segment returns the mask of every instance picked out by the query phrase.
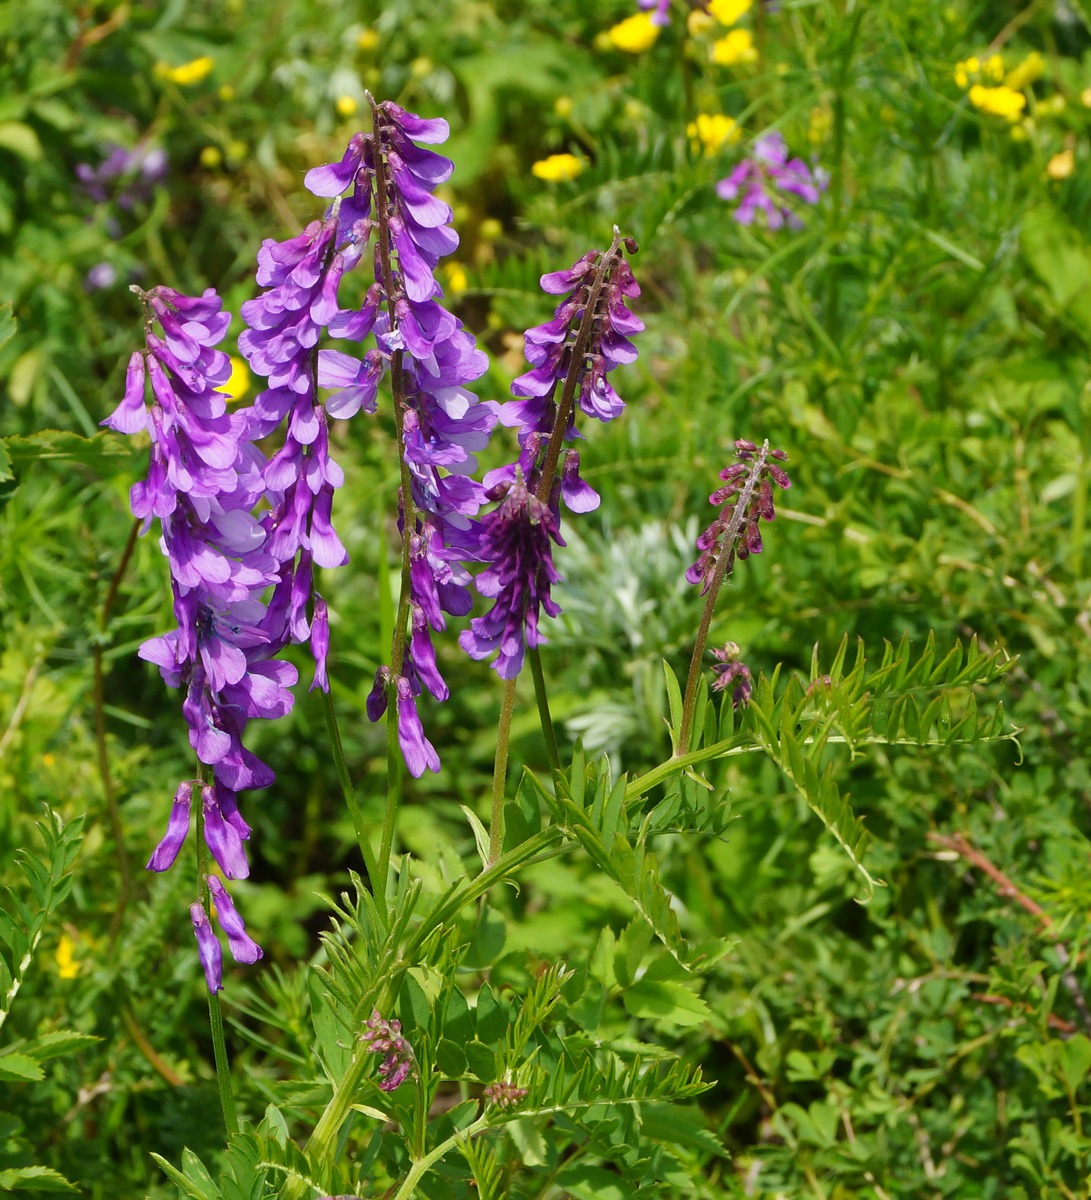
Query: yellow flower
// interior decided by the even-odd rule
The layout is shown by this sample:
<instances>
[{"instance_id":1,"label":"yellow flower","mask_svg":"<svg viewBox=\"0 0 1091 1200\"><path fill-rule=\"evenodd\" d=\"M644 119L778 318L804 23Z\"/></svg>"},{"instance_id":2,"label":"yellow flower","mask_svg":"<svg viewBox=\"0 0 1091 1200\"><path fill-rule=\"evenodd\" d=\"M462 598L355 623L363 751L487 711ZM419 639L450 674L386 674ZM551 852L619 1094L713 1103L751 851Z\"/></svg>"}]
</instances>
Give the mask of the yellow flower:
<instances>
[{"instance_id":1,"label":"yellow flower","mask_svg":"<svg viewBox=\"0 0 1091 1200\"><path fill-rule=\"evenodd\" d=\"M232 101L236 95L235 89L231 85L225 84L218 89L218 96L221 101L228 102Z\"/></svg>"},{"instance_id":2,"label":"yellow flower","mask_svg":"<svg viewBox=\"0 0 1091 1200\"><path fill-rule=\"evenodd\" d=\"M211 169L219 166L222 160L222 155L220 150L214 146L210 145L204 147L201 151L199 156L201 164L206 167Z\"/></svg>"},{"instance_id":3,"label":"yellow flower","mask_svg":"<svg viewBox=\"0 0 1091 1200\"><path fill-rule=\"evenodd\" d=\"M705 32L715 24L715 19L702 9L692 9L687 17L687 29L690 35L695 37Z\"/></svg>"},{"instance_id":4,"label":"yellow flower","mask_svg":"<svg viewBox=\"0 0 1091 1200\"><path fill-rule=\"evenodd\" d=\"M706 156L715 154L723 145L737 142L741 137L741 131L734 119L721 114L706 114L702 113L697 115L695 121L687 124L686 131L695 150L703 148L703 152Z\"/></svg>"},{"instance_id":5,"label":"yellow flower","mask_svg":"<svg viewBox=\"0 0 1091 1200\"><path fill-rule=\"evenodd\" d=\"M1003 60L1000 55L994 54L985 61L984 68L985 72L995 81L1001 81L1004 77L1004 69Z\"/></svg>"},{"instance_id":6,"label":"yellow flower","mask_svg":"<svg viewBox=\"0 0 1091 1200\"><path fill-rule=\"evenodd\" d=\"M554 103L554 110L555 114L563 119L569 117L574 109L572 98L566 95L562 95L557 97Z\"/></svg>"},{"instance_id":7,"label":"yellow flower","mask_svg":"<svg viewBox=\"0 0 1091 1200\"><path fill-rule=\"evenodd\" d=\"M608 30L607 35L611 44L616 48L629 53L637 54L647 50L654 44L659 35L659 27L652 22L651 14L642 12L625 19Z\"/></svg>"},{"instance_id":8,"label":"yellow flower","mask_svg":"<svg viewBox=\"0 0 1091 1200\"><path fill-rule=\"evenodd\" d=\"M751 7L753 0L709 0L708 11L717 21L726 26L734 25Z\"/></svg>"},{"instance_id":9,"label":"yellow flower","mask_svg":"<svg viewBox=\"0 0 1091 1200\"><path fill-rule=\"evenodd\" d=\"M981 65L979 60L976 56L972 56L966 60L963 65L968 72L975 74L979 73Z\"/></svg>"},{"instance_id":10,"label":"yellow flower","mask_svg":"<svg viewBox=\"0 0 1091 1200\"><path fill-rule=\"evenodd\" d=\"M575 180L582 171L584 166L583 162L572 154L560 154L550 155L546 159L535 162L532 166L532 174L538 178L551 182L565 182Z\"/></svg>"},{"instance_id":11,"label":"yellow flower","mask_svg":"<svg viewBox=\"0 0 1091 1200\"><path fill-rule=\"evenodd\" d=\"M958 87L965 90L969 84L969 79L963 63L956 64L954 74L954 78Z\"/></svg>"},{"instance_id":12,"label":"yellow flower","mask_svg":"<svg viewBox=\"0 0 1091 1200\"><path fill-rule=\"evenodd\" d=\"M417 79L422 79L429 75L434 69L434 65L431 59L426 56L421 56L416 58L410 63L409 67L411 75Z\"/></svg>"},{"instance_id":13,"label":"yellow flower","mask_svg":"<svg viewBox=\"0 0 1091 1200\"><path fill-rule=\"evenodd\" d=\"M458 262L449 262L442 268L448 286L452 294L456 296L466 290L468 286L468 277L464 268Z\"/></svg>"},{"instance_id":14,"label":"yellow flower","mask_svg":"<svg viewBox=\"0 0 1091 1200\"><path fill-rule=\"evenodd\" d=\"M1074 170L1074 154L1071 149L1067 149L1054 155L1050 160L1046 169L1048 176L1055 180L1062 180L1070 176Z\"/></svg>"},{"instance_id":15,"label":"yellow flower","mask_svg":"<svg viewBox=\"0 0 1091 1200\"><path fill-rule=\"evenodd\" d=\"M489 217L482 220L478 228L478 233L481 238L486 241L494 241L503 235L503 226L500 220L492 217Z\"/></svg>"},{"instance_id":16,"label":"yellow flower","mask_svg":"<svg viewBox=\"0 0 1091 1200\"><path fill-rule=\"evenodd\" d=\"M356 99L349 95L341 95L336 101L335 107L339 115L346 118L351 116L357 111L358 105Z\"/></svg>"},{"instance_id":17,"label":"yellow flower","mask_svg":"<svg viewBox=\"0 0 1091 1200\"><path fill-rule=\"evenodd\" d=\"M74 943L71 937L63 933L59 940L55 953L55 960L58 966L58 974L61 979L71 979L77 976L80 968L74 957Z\"/></svg>"},{"instance_id":18,"label":"yellow flower","mask_svg":"<svg viewBox=\"0 0 1091 1200\"><path fill-rule=\"evenodd\" d=\"M1006 86L1000 86L991 88L976 84L970 89L969 99L976 108L990 114L1004 117L1010 121L1017 121L1026 105L1026 98L1020 93Z\"/></svg>"},{"instance_id":19,"label":"yellow flower","mask_svg":"<svg viewBox=\"0 0 1091 1200\"><path fill-rule=\"evenodd\" d=\"M816 106L811 111L809 117L807 138L814 145L822 143L826 138L832 124L832 115L829 110L821 106Z\"/></svg>"},{"instance_id":20,"label":"yellow flower","mask_svg":"<svg viewBox=\"0 0 1091 1200\"><path fill-rule=\"evenodd\" d=\"M165 73L171 81L181 86L198 83L207 77L213 69L214 61L210 56L203 56L189 62L173 68L169 68Z\"/></svg>"},{"instance_id":21,"label":"yellow flower","mask_svg":"<svg viewBox=\"0 0 1091 1200\"><path fill-rule=\"evenodd\" d=\"M1041 77L1044 69L1044 62L1041 55L1036 51L1032 51L1023 62L1014 67L1007 75L1004 81L1005 85L1016 90L1021 90Z\"/></svg>"},{"instance_id":22,"label":"yellow flower","mask_svg":"<svg viewBox=\"0 0 1091 1200\"><path fill-rule=\"evenodd\" d=\"M51 768L55 762L55 756L51 752L47 752L42 755L42 764L48 768Z\"/></svg>"},{"instance_id":23,"label":"yellow flower","mask_svg":"<svg viewBox=\"0 0 1091 1200\"><path fill-rule=\"evenodd\" d=\"M365 29L357 36L357 44L360 49L364 51L371 51L377 47L379 40L378 34L373 29Z\"/></svg>"},{"instance_id":24,"label":"yellow flower","mask_svg":"<svg viewBox=\"0 0 1091 1200\"><path fill-rule=\"evenodd\" d=\"M250 374L246 361L236 356L230 356L231 372L228 380L216 390L226 396L232 401L240 400L250 389Z\"/></svg>"},{"instance_id":25,"label":"yellow flower","mask_svg":"<svg viewBox=\"0 0 1091 1200\"><path fill-rule=\"evenodd\" d=\"M756 61L758 56L752 42L752 36L747 29L734 29L725 37L716 41L713 46L713 60L716 64L729 66Z\"/></svg>"}]
</instances>

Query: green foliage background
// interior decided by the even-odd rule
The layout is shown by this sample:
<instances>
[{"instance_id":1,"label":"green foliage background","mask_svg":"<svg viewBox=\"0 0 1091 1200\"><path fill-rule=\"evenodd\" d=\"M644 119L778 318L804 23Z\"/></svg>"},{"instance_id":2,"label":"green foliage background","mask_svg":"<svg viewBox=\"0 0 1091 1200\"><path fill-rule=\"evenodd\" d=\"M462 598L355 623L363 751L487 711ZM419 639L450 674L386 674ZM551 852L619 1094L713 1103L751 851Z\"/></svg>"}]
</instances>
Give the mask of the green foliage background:
<instances>
[{"instance_id":1,"label":"green foliage background","mask_svg":"<svg viewBox=\"0 0 1091 1200\"><path fill-rule=\"evenodd\" d=\"M520 331L549 312L536 277L607 241L614 222L640 242L641 359L622 373L623 419L590 431L581 459L604 505L569 528L546 667L563 737L638 773L670 753L662 659L684 674L701 601L681 577L733 438L768 439L789 452L793 486L759 556L741 564L718 610L712 638L739 642L754 671L804 672L861 638L878 664L884 639L922 651L932 629L941 657L957 638L1018 659L977 697L983 711L1002 699L1023 745L867 746L838 759L837 778L872 837L863 861L886 884L872 893L775 764L759 754L727 758L708 776L734 818L720 834L656 837L660 872L686 934L734 940L689 1008L619 1003L617 977L597 1034L622 1055L638 1035L711 1078L670 1182L678 1196L1080 1196L1091 1173L1084 945L1091 906L1091 587L1087 584L1091 306L1091 15L1080 1L792 0L745 15L760 57L731 69L708 61L711 32L687 33L681 8L648 51L626 55L601 35L633 10L622 0L106 3L9 0L0 6L0 301L0 578L0 877L40 926L0 1051L0 1190L64 1188L57 1171L90 1197L175 1194L150 1152L178 1164L184 1146L212 1161L218 1141L205 1007L185 911L192 885L181 870L148 879L141 870L190 761L178 702L134 648L170 622L165 564L152 537L139 542L105 621L101 617L131 524L126 499L142 454L110 438L76 446L114 406L141 327L128 282L220 289L233 313L252 293L255 249L318 215L302 173L340 155L368 89L423 114L448 116L462 288L454 307L493 355L481 395L501 399L522 365ZM267 959L228 981L227 1004L240 1105L257 1119L274 1097L302 1127L317 1101L301 1089L285 1102L286 1062L311 1016L304 963L325 961L326 904L359 865L314 697L301 692L291 718L252 733L279 782L249 802L254 874L238 891ZM362 418L340 433L339 526L353 563L323 582L333 616L333 688L359 793L369 819L381 823L384 733L365 719L394 547L392 426ZM522 996L546 965L606 962L633 917L625 895L587 857L540 862L473 927L462 990ZM405 847L435 869L475 853L462 805L486 812L499 690L492 672L463 658L452 635L439 650L453 698L425 716L445 769L414 784L401 821ZM800 231L740 227L711 187L769 127L830 172L829 188ZM512 1196L626 1196L612 1171L551 1163L527 1126L503 1151ZM999 52L1009 70L1034 50L1045 63L1017 126L975 108L954 78L956 61ZM167 151L169 175L130 209L90 200L74 169L144 140ZM94 655L101 654L109 772L121 807L122 845L112 831L95 749ZM745 140L702 155L685 130L699 112L738 118ZM545 762L529 694L515 719L514 770ZM949 841L957 833L1044 910L1039 918ZM574 183L543 183L531 164L562 151L586 163ZM46 859L63 887L26 878L21 851ZM208 55L212 73L189 85L163 71ZM91 292L85 277L103 262L117 281ZM511 456L501 430L484 466Z\"/></svg>"}]
</instances>

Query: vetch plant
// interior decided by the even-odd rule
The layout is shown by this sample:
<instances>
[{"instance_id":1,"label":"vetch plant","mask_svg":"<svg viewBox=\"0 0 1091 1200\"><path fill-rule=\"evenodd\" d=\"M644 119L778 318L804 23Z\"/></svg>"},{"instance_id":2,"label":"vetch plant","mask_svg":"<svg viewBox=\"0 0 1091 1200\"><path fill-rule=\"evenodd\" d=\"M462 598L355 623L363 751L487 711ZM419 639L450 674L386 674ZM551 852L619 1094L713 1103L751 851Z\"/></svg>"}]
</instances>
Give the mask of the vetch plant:
<instances>
[{"instance_id":1,"label":"vetch plant","mask_svg":"<svg viewBox=\"0 0 1091 1200\"><path fill-rule=\"evenodd\" d=\"M686 577L705 597L685 688L665 669L671 756L634 778L556 738L542 653L564 546L562 512L584 516L599 505L573 446L588 418L609 423L626 408L610 376L637 358L635 242L615 228L610 244L540 278L545 293L559 298L552 318L524 333L527 365L504 404L471 393L488 362L471 335L441 303L438 260L457 246L450 207L434 195L453 165L428 147L446 140L448 123L370 99L371 128L353 135L341 160L309 171L305 186L329 204L325 214L285 241L266 240L258 253L259 296L243 305L239 348L265 385L250 407L228 411L219 387L231 371L220 345L230 320L213 290L191 298L163 286L143 293L146 349L131 357L123 400L107 422L118 432L150 434L150 471L131 491L135 516L160 523L177 627L140 649L179 690L198 769L179 786L150 869L164 871L177 861L196 811L197 876L190 917L208 990L218 1082L229 1141L221 1184L190 1154L181 1169L159 1160L183 1192L209 1197L277 1192L281 1195L541 1195L552 1186L585 1196L621 1181L627 1194L660 1194L683 1168L668 1146L723 1150L683 1104L706 1088L701 1072L652 1039L712 1017L701 990L730 946L722 933L696 940L665 879L655 841L664 835L719 836L725 827L721 769L730 757L763 752L822 819L870 886L862 830L837 781L836 745L971 740L1004 735L1003 713L980 717L965 696L1003 671L1000 655L958 651L938 672L891 647L875 669L861 650L850 668L845 647L808 681L752 672L731 642L718 649L711 687L703 667L719 590L738 561L763 550L759 522L774 519L773 487L788 488L784 451L741 439L710 500L719 510ZM225 985L219 927L236 962L253 965L263 955L224 884L249 873L237 793L274 786L274 773L244 746L247 721L287 714L297 671L278 656L291 643L309 646L333 755L367 873L331 904L320 964L305 968L306 1021L267 1005L292 1062L313 1071L307 1086L272 1081L260 1118L248 1093L237 1117L220 1008ZM337 653L317 572L347 566L333 511L345 474L330 455L329 421L379 415L385 383L398 441L400 590L389 660L378 668L366 715L387 721L386 794L381 829L366 825L343 750L329 684ZM467 618L456 641L502 679L488 826L470 804L463 806L480 863L431 862L395 854L403 774L442 770L417 702L449 696L435 651L452 618ZM631 905L631 922L570 962L530 961L514 981L481 946L491 922L502 920L497 886L557 855L579 856ZM513 789L506 768L520 675L528 658L549 773L526 770ZM903 692L914 676L959 718L936 733ZM509 462L476 480L477 455L499 429L516 431ZM350 270L369 271L361 307L341 308L340 282ZM633 1036L615 1037L617 1019L637 1022ZM472 588L489 604L474 615Z\"/></svg>"}]
</instances>

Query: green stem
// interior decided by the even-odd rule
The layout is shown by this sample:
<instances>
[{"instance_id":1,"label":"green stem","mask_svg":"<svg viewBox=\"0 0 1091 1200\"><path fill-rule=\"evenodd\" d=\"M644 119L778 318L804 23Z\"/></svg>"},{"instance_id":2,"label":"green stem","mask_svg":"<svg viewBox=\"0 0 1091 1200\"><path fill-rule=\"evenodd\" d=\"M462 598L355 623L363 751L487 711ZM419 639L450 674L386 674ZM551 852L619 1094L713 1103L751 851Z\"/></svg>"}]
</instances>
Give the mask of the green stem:
<instances>
[{"instance_id":1,"label":"green stem","mask_svg":"<svg viewBox=\"0 0 1091 1200\"><path fill-rule=\"evenodd\" d=\"M416 517L412 494L412 478L403 452L400 456L400 502L402 517L402 554L400 592L391 657L391 678L388 684L387 739L387 797L379 859L377 885L385 902L389 892L389 866L393 848L402 787L402 761L397 737L398 711L397 681L401 675L405 652L411 593L411 539L415 531ZM396 291L392 265L388 194L387 164L383 154L381 123L377 103L368 91L367 97L372 113L378 242L380 269L391 330L398 328L393 301ZM391 357L391 378L393 405L399 446L403 445L406 402L403 368L403 353L399 349Z\"/></svg>"},{"instance_id":2,"label":"green stem","mask_svg":"<svg viewBox=\"0 0 1091 1200\"><path fill-rule=\"evenodd\" d=\"M489 859L490 865L498 860L502 851L504 835L504 817L506 774L510 729L516 694L517 676L505 681L499 720L495 755L490 826L490 838Z\"/></svg>"},{"instance_id":3,"label":"green stem","mask_svg":"<svg viewBox=\"0 0 1091 1200\"><path fill-rule=\"evenodd\" d=\"M601 297L611 269L617 260L621 236L615 225L612 243L597 265L568 363L564 386L545 453L536 493L539 502L548 505L564 438L575 399ZM502 849L504 830L504 796L511 721L515 698L515 679L506 681L499 721L494 768L490 838L490 862L496 862ZM552 764L560 766L547 705L543 709L545 694L538 660L535 687L548 743L552 744Z\"/></svg>"},{"instance_id":4,"label":"green stem","mask_svg":"<svg viewBox=\"0 0 1091 1200\"><path fill-rule=\"evenodd\" d=\"M108 944L111 948L115 945L125 910L130 899L132 884L131 870L125 847L119 808L111 777L106 738L104 687L104 646L112 608L133 552L140 527L140 521L136 519L131 526L128 538L113 576L99 616L97 637L93 647L93 706L97 764L114 842L119 875L119 890L108 936Z\"/></svg>"},{"instance_id":5,"label":"green stem","mask_svg":"<svg viewBox=\"0 0 1091 1200\"><path fill-rule=\"evenodd\" d=\"M426 940L434 931L516 869L533 861L563 836L563 831L554 826L540 832L504 855L457 891L438 902L421 923L402 951L398 962L386 972L384 983L373 1005L381 1011L389 1011L407 965L415 961ZM324 1161L332 1155L342 1124L350 1110L371 1059L370 1053L357 1043L348 1064L334 1088L334 1093L315 1126L307 1143L307 1151L314 1161ZM299 1200L303 1190L297 1181L289 1181L283 1191L284 1200Z\"/></svg>"},{"instance_id":6,"label":"green stem","mask_svg":"<svg viewBox=\"0 0 1091 1200\"><path fill-rule=\"evenodd\" d=\"M490 1118L486 1115L444 1141L427 1154L414 1161L405 1179L394 1195L393 1200L407 1200L414 1194L417 1184L433 1165L458 1146L460 1142L467 1140L488 1127Z\"/></svg>"},{"instance_id":7,"label":"green stem","mask_svg":"<svg viewBox=\"0 0 1091 1200\"><path fill-rule=\"evenodd\" d=\"M539 647L535 646L528 649L537 704L550 765L554 770L561 770L561 765L557 741L551 718Z\"/></svg>"},{"instance_id":8,"label":"green stem","mask_svg":"<svg viewBox=\"0 0 1091 1200\"><path fill-rule=\"evenodd\" d=\"M750 503L765 466L769 450L767 439L753 461L744 485L734 498L732 515L725 532L719 540L719 556L709 585L690 664L675 755L680 758L688 753L697 693L703 666L703 657L717 596L724 579L733 567L736 543L746 520Z\"/></svg>"},{"instance_id":9,"label":"green stem","mask_svg":"<svg viewBox=\"0 0 1091 1200\"><path fill-rule=\"evenodd\" d=\"M382 878L378 872L375 859L366 835L363 819L345 757L331 692L323 692L325 718L336 769L345 802L350 812L359 849L367 871L373 895L382 890Z\"/></svg>"},{"instance_id":10,"label":"green stem","mask_svg":"<svg viewBox=\"0 0 1091 1200\"><path fill-rule=\"evenodd\" d=\"M228 1137L238 1132L238 1122L230 1075L230 1065L227 1053L219 994L209 992L208 999L211 1033L213 1044L217 1085L222 1109L225 1131ZM196 842L199 900L208 920L212 921L212 904L207 879L210 867L207 847L204 835L204 814L203 791L207 778L206 766L198 760L197 772L198 792L196 831Z\"/></svg>"}]
</instances>

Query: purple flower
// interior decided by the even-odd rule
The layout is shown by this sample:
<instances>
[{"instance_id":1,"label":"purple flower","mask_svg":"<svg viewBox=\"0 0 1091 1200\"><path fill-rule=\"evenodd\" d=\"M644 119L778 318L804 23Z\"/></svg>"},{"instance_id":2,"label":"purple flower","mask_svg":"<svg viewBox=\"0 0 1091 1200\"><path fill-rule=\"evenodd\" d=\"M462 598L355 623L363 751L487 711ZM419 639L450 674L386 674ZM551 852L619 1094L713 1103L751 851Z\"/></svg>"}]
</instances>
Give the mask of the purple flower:
<instances>
[{"instance_id":1,"label":"purple flower","mask_svg":"<svg viewBox=\"0 0 1091 1200\"><path fill-rule=\"evenodd\" d=\"M795 196L809 204L816 204L827 183L826 173L820 168L813 170L799 158L789 158L785 140L778 130L757 138L750 157L738 164L728 176L716 185L717 195L726 200L739 200L733 215L740 224L750 225L759 210L765 213L767 223L770 230L778 230L786 224L793 229L803 228L803 221L785 201L784 194Z\"/></svg>"},{"instance_id":2,"label":"purple flower","mask_svg":"<svg viewBox=\"0 0 1091 1200\"><path fill-rule=\"evenodd\" d=\"M643 323L628 310L625 300L640 294L616 230L613 243L607 253L589 252L569 268L541 276L541 284L546 293L563 296L550 321L525 331L525 357L533 368L511 384L516 399L500 407L500 422L519 429L520 456L516 462L489 472L483 481L489 496L502 504L482 520L481 557L490 565L476 577L477 591L495 601L491 610L460 635L460 644L470 656L478 660L498 651L494 667L503 679L515 678L522 666L526 646L534 647L545 640L539 629L540 610L555 617L561 610L550 597L550 585L559 579L553 566L551 541L563 546L559 530L560 501L577 514L594 510L600 501L596 492L579 477L579 455L573 450L558 453L559 440L577 439L575 411L606 421L618 416L625 406L605 376L617 366L635 361L637 350L627 335L642 331ZM633 253L637 246L628 238L623 247Z\"/></svg>"},{"instance_id":3,"label":"purple flower","mask_svg":"<svg viewBox=\"0 0 1091 1200\"><path fill-rule=\"evenodd\" d=\"M92 292L110 287L117 281L117 270L110 262L100 262L90 269L84 279L85 290Z\"/></svg>"},{"instance_id":4,"label":"purple flower","mask_svg":"<svg viewBox=\"0 0 1091 1200\"><path fill-rule=\"evenodd\" d=\"M665 26L670 23L670 0L638 0L639 7L644 10L654 10L651 20L654 25Z\"/></svg>"},{"instance_id":5,"label":"purple flower","mask_svg":"<svg viewBox=\"0 0 1091 1200\"><path fill-rule=\"evenodd\" d=\"M409 771L416 776L439 765L435 751L424 735L415 701L425 688L440 700L449 693L438 671L430 634L445 629L446 615L463 615L471 608L467 564L480 560L481 527L475 519L485 492L470 476L496 422L495 405L481 403L466 387L482 375L489 361L459 320L439 303L442 292L433 274L440 258L458 247L450 206L433 196L437 186L452 174L449 160L417 143L441 143L449 134L446 120L421 118L387 101L373 106L373 131L354 135L340 161L311 170L304 181L313 194L333 199L326 221L337 223L339 245L352 247L358 260L375 233L374 280L359 311L340 310L328 320L330 333L359 343L372 336L376 345L358 358L337 349L318 352L318 385L333 390L326 400L326 413L340 419L375 410L378 385L388 369L398 382L398 420L411 494L403 499L401 527L409 549L411 630L398 631L407 646L397 670L378 675L367 709L373 720L386 710L388 689L394 689L400 741Z\"/></svg>"},{"instance_id":6,"label":"purple flower","mask_svg":"<svg viewBox=\"0 0 1091 1200\"><path fill-rule=\"evenodd\" d=\"M502 679L514 678L522 667L526 645L537 646L546 640L538 628L540 608L555 617L561 609L550 597L550 585L561 579L553 567L551 541L562 545L555 513L527 490L520 471L513 484L498 487L504 494L499 506L484 518L483 547L490 565L475 578L478 592L495 600L492 608L486 615L472 619L470 628L460 633L459 644L473 659L484 659L495 651L500 651L493 667Z\"/></svg>"},{"instance_id":7,"label":"purple flower","mask_svg":"<svg viewBox=\"0 0 1091 1200\"><path fill-rule=\"evenodd\" d=\"M696 544L701 556L686 573L687 580L694 584L701 583L702 595L707 593L716 575L721 579L731 571L736 558L743 559L763 549L758 520L772 521L775 517L772 484L785 489L791 486L788 476L776 462L787 460L784 451L770 448L767 439L760 449L752 442L740 439L735 442L737 462L726 467L719 473L724 485L709 496L710 504L723 507L717 517L698 538Z\"/></svg>"},{"instance_id":8,"label":"purple flower","mask_svg":"<svg viewBox=\"0 0 1091 1200\"><path fill-rule=\"evenodd\" d=\"M384 1019L376 1009L366 1023L361 1039L365 1049L385 1056L377 1071L381 1078L378 1085L382 1091L391 1092L415 1072L415 1057L409 1042L401 1034L400 1021Z\"/></svg>"},{"instance_id":9,"label":"purple flower","mask_svg":"<svg viewBox=\"0 0 1091 1200\"><path fill-rule=\"evenodd\" d=\"M215 875L208 875L207 880L217 918L221 927L228 936L229 947L236 962L251 965L263 956L262 948L246 933L245 926L230 897L220 880Z\"/></svg>"},{"instance_id":10,"label":"purple flower","mask_svg":"<svg viewBox=\"0 0 1091 1200\"><path fill-rule=\"evenodd\" d=\"M509 1081L499 1081L486 1086L483 1092L483 1097L487 1105L495 1105L503 1109L508 1109L518 1104L526 1097L529 1089L520 1087Z\"/></svg>"},{"instance_id":11,"label":"purple flower","mask_svg":"<svg viewBox=\"0 0 1091 1200\"><path fill-rule=\"evenodd\" d=\"M190 906L191 920L198 945L199 959L205 974L208 990L213 995L222 989L222 949L209 921L208 916L200 902L193 902Z\"/></svg>"},{"instance_id":12,"label":"purple flower","mask_svg":"<svg viewBox=\"0 0 1091 1200\"><path fill-rule=\"evenodd\" d=\"M140 142L131 152L117 145L110 146L106 157L96 168L84 162L76 166L75 173L85 191L95 202L102 203L112 199L121 209L130 210L138 202L147 200L154 185L165 177L169 168L169 160L163 148Z\"/></svg>"},{"instance_id":13,"label":"purple flower","mask_svg":"<svg viewBox=\"0 0 1091 1200\"><path fill-rule=\"evenodd\" d=\"M740 651L737 643L729 642L718 648L713 648L711 652L719 663L713 668L714 678L711 687L714 692L727 690L734 682L735 686L732 695L733 706L736 710L749 704L752 692L752 676L749 668L738 660Z\"/></svg>"},{"instance_id":14,"label":"purple flower","mask_svg":"<svg viewBox=\"0 0 1091 1200\"><path fill-rule=\"evenodd\" d=\"M204 839L225 876L242 879L250 872L243 843L251 832L238 810L237 792L270 785L275 775L242 741L249 718L275 719L291 710L295 668L274 658L289 638L290 605L268 606L262 598L270 585L280 586L279 563L269 552L271 518L254 516L253 508L265 494L266 461L252 440L261 434L261 418L248 409L227 413L225 398L216 388L231 373L227 355L216 349L231 321L214 290L192 298L162 287L140 295L145 306L147 350L130 358L123 401L104 423L125 434L148 430L152 440L149 476L132 487L131 508L147 527L155 516L162 526L160 545L169 563L176 628L143 643L138 654L157 665L167 686L184 689L182 708L198 759L212 768L213 781L201 788ZM194 785L186 781L178 788L165 836L148 861L149 869L163 871L173 864L188 832ZM200 954L211 989L219 989L219 946L211 930L194 916ZM222 923L241 948L241 919L226 900L216 905ZM145 405L146 383L151 382L152 405Z\"/></svg>"}]
</instances>

